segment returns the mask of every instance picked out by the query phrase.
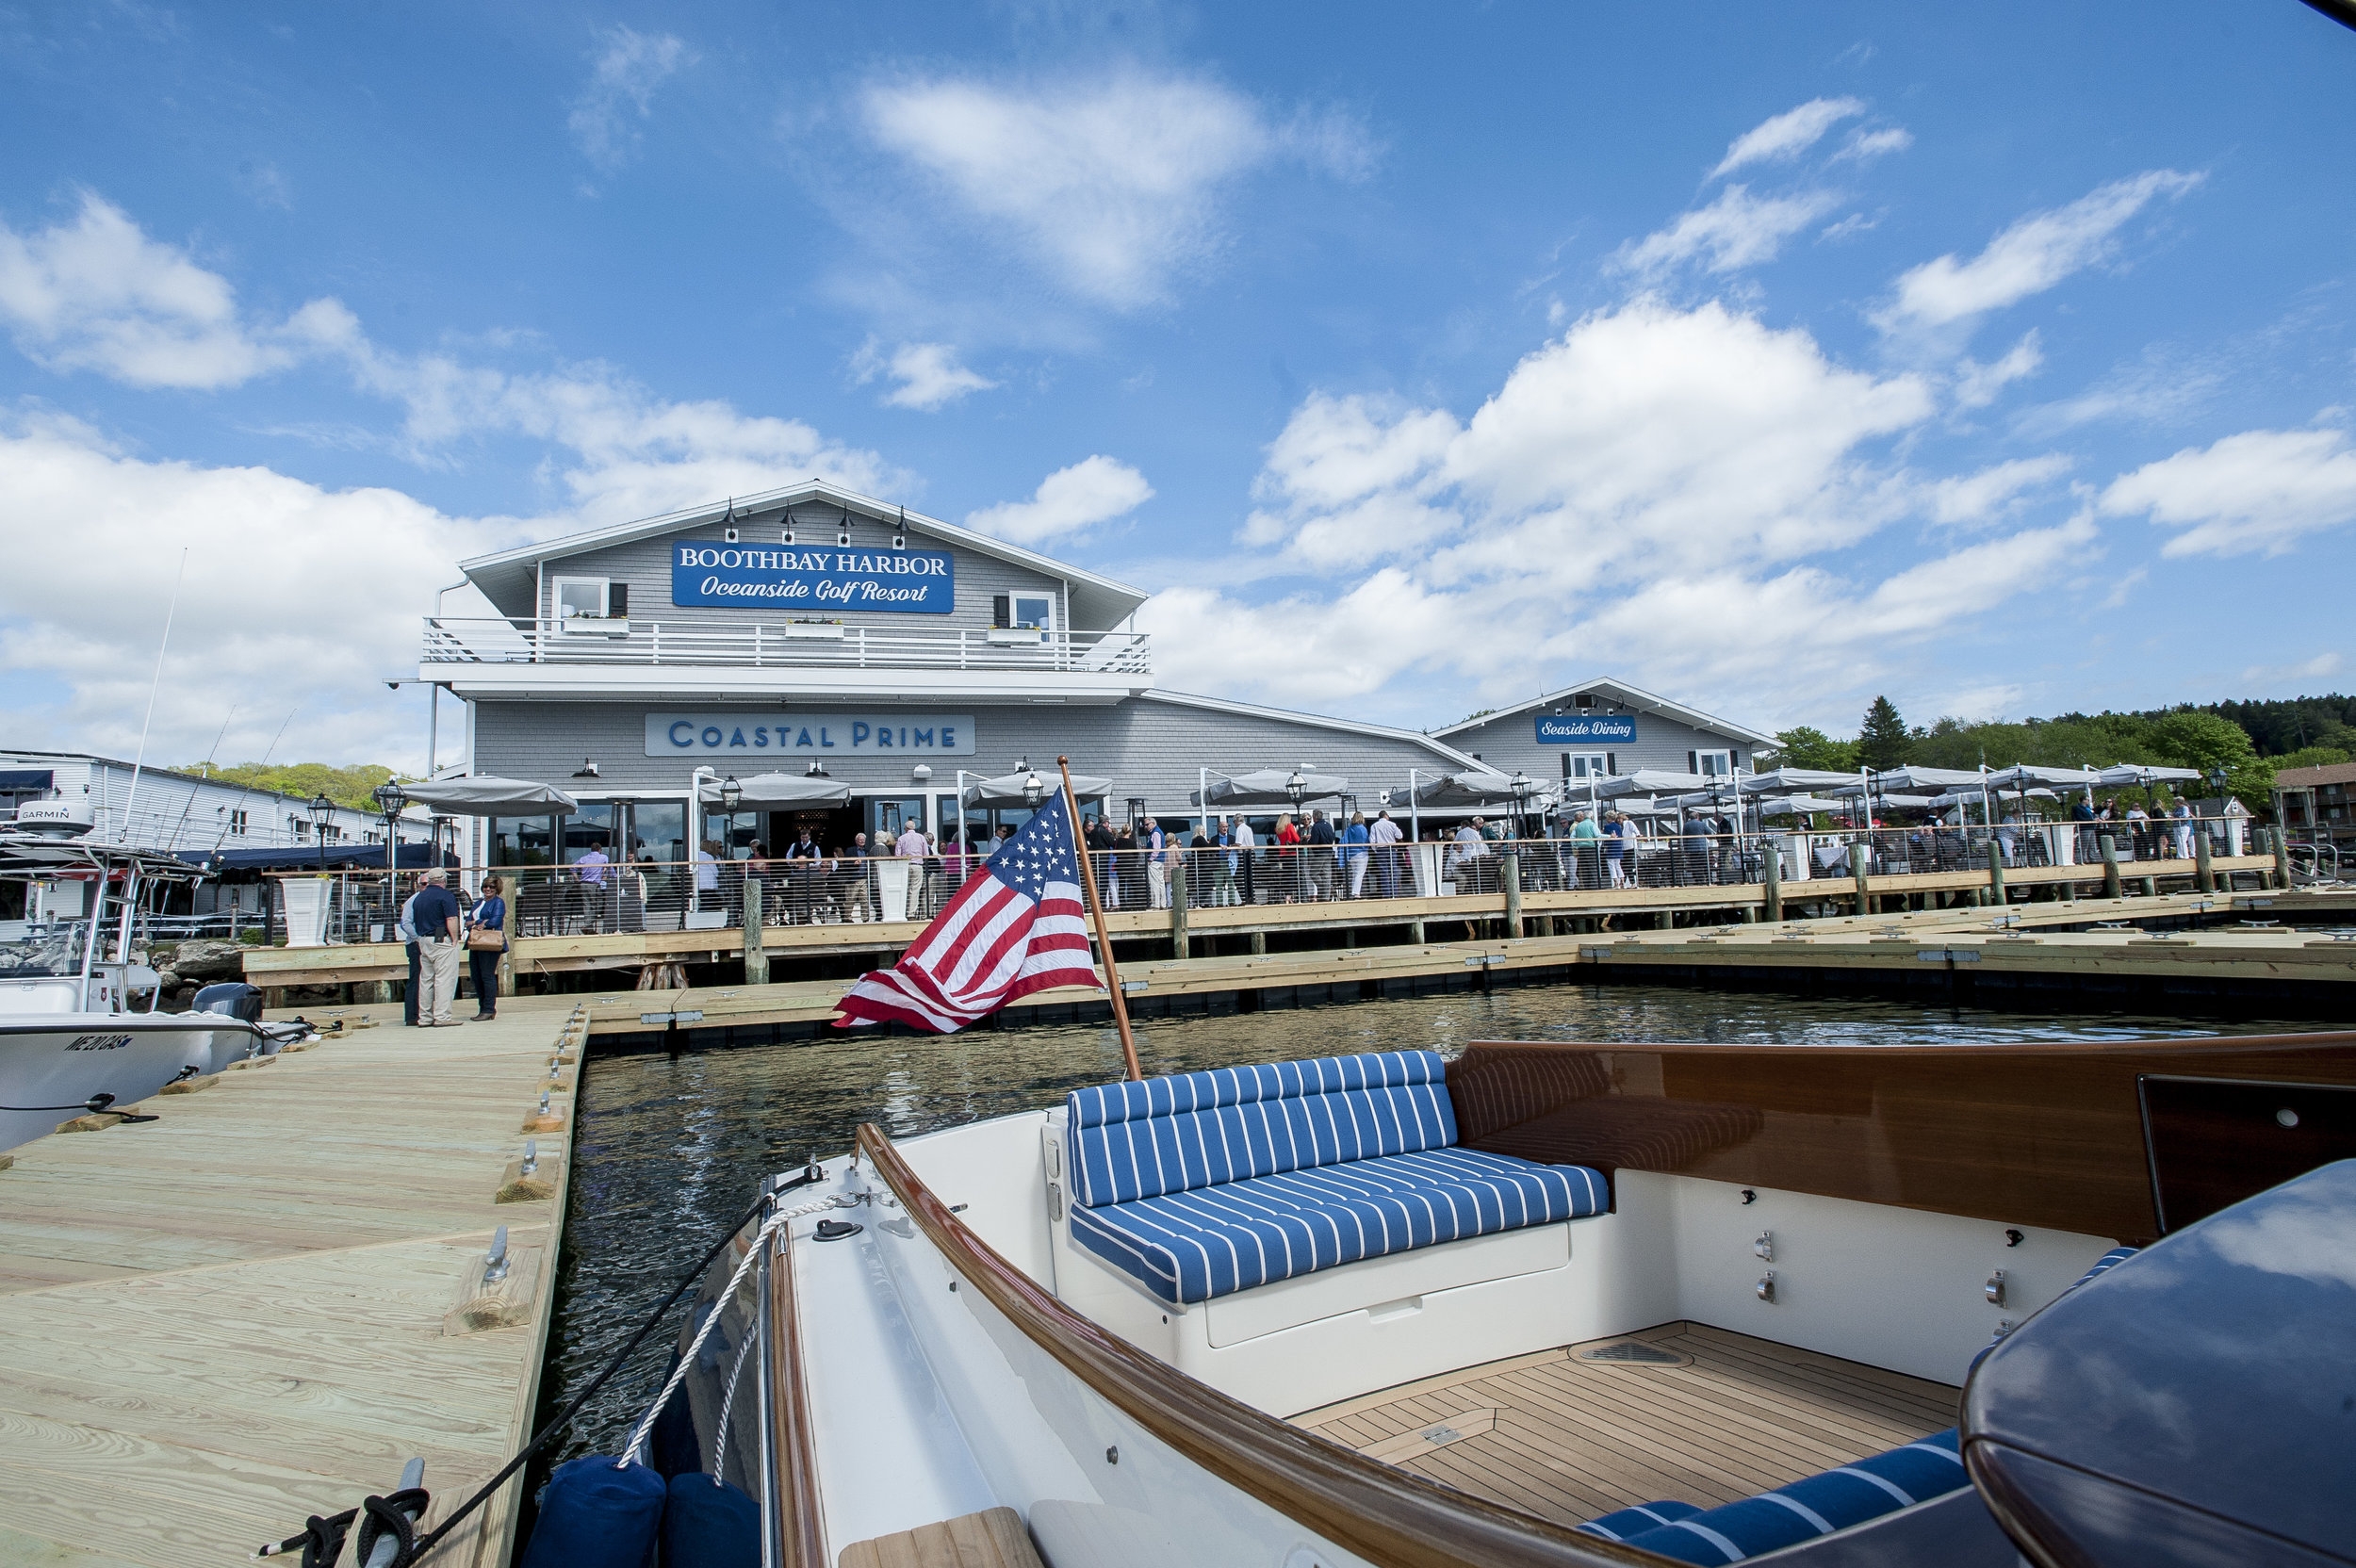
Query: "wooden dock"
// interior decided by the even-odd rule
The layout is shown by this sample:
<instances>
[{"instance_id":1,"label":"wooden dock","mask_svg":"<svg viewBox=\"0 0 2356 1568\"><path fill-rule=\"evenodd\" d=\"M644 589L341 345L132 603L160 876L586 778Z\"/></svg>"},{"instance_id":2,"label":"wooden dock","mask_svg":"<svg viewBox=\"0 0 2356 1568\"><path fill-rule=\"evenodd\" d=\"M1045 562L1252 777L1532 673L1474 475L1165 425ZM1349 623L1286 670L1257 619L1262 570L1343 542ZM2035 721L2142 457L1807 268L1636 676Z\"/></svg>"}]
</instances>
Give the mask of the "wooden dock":
<instances>
[{"instance_id":1,"label":"wooden dock","mask_svg":"<svg viewBox=\"0 0 2356 1568\"><path fill-rule=\"evenodd\" d=\"M437 1031L401 1028L399 1007L343 1010L344 1021L389 1020L146 1102L160 1121L43 1138L17 1150L0 1192L0 1562L72 1565L225 1563L397 1484L404 1462L422 1455L435 1519L463 1500L521 1446L535 1407L563 1218L572 1093L584 1052L573 1049L549 1075L576 998L523 999L503 1005L498 1022ZM449 1568L499 1568L521 1481L512 1482L435 1555ZM544 1087L565 1126L536 1138L554 1196L536 1201L495 1202ZM495 1228L505 1224L514 1259L508 1282L468 1318ZM467 1329L496 1315L512 1326Z\"/></svg>"}]
</instances>

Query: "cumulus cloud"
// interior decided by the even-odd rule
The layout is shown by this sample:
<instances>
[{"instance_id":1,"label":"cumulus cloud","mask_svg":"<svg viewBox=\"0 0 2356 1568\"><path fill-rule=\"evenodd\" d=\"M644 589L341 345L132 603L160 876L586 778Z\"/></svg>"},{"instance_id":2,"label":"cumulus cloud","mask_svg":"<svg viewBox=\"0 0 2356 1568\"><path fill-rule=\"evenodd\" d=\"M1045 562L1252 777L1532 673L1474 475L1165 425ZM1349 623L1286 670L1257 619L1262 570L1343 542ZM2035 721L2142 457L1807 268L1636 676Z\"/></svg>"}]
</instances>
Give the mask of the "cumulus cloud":
<instances>
[{"instance_id":1,"label":"cumulus cloud","mask_svg":"<svg viewBox=\"0 0 2356 1568\"><path fill-rule=\"evenodd\" d=\"M696 57L683 40L669 34L642 34L625 25L600 31L590 79L569 111L566 126L578 149L598 169L611 172L634 159L643 140L642 123L650 118L652 98L657 89Z\"/></svg>"},{"instance_id":2,"label":"cumulus cloud","mask_svg":"<svg viewBox=\"0 0 2356 1568\"><path fill-rule=\"evenodd\" d=\"M1853 97L1819 98L1773 117L1735 139L1709 177L1717 178L1756 163L1792 160L1814 145L1836 125L1865 111L1865 103Z\"/></svg>"},{"instance_id":3,"label":"cumulus cloud","mask_svg":"<svg viewBox=\"0 0 2356 1568\"><path fill-rule=\"evenodd\" d=\"M1755 197L1744 184L1728 184L1709 205L1686 211L1665 228L1622 247L1611 263L1621 270L1649 275L1698 258L1710 272L1725 273L1774 259L1789 237L1817 221L1840 203L1831 192L1814 191L1783 196Z\"/></svg>"},{"instance_id":4,"label":"cumulus cloud","mask_svg":"<svg viewBox=\"0 0 2356 1568\"><path fill-rule=\"evenodd\" d=\"M1949 526L1984 523L2001 514L2029 492L2048 484L2070 471L2073 461L2064 454L2047 454L2034 458L2004 462L1970 474L1939 480L1930 486L1927 509L1933 521Z\"/></svg>"},{"instance_id":5,"label":"cumulus cloud","mask_svg":"<svg viewBox=\"0 0 2356 1568\"><path fill-rule=\"evenodd\" d=\"M853 370L862 385L885 375L897 383L881 400L888 405L927 412L934 411L976 391L993 389L1000 384L962 366L954 346L937 343L904 343L887 354L872 337L853 359Z\"/></svg>"},{"instance_id":6,"label":"cumulus cloud","mask_svg":"<svg viewBox=\"0 0 2356 1568\"><path fill-rule=\"evenodd\" d=\"M1246 172L1284 157L1342 177L1360 178L1372 164L1373 143L1350 120L1330 113L1274 122L1256 103L1213 81L1131 69L1086 80L1029 89L968 78L915 78L875 85L862 97L865 126L878 144L925 172L957 204L1046 264L1069 287L1101 303L1126 310L1166 300L1173 275L1208 258L1222 243L1218 198Z\"/></svg>"},{"instance_id":7,"label":"cumulus cloud","mask_svg":"<svg viewBox=\"0 0 2356 1568\"><path fill-rule=\"evenodd\" d=\"M2293 431L2251 431L2223 438L2203 449L2189 448L2115 480L2102 494L2099 509L2110 515L2148 514L2153 523L2176 531L2162 548L2164 556L2284 554L2306 535L2356 522L2356 450L2345 431L2327 428Z\"/></svg>"},{"instance_id":8,"label":"cumulus cloud","mask_svg":"<svg viewBox=\"0 0 2356 1568\"><path fill-rule=\"evenodd\" d=\"M1894 468L1886 448L1937 412L1931 384L1916 375L1877 376L1833 363L1804 329L1776 330L1716 302L1682 311L1649 298L1589 316L1521 361L1471 417L1377 398L1312 393L1269 447L1241 545L1334 587L1254 606L1200 582L1159 595L1139 622L1189 629L1157 649L1170 685L1353 697L1410 672L1490 693L1527 679L1531 664L1604 655L1668 667L1685 645L1755 659L1746 626L1775 642L1779 673L1856 645L1847 611L1872 600L1876 636L1892 643L1950 623L1950 612L1907 581L1852 582L1809 559L1854 544L1923 504L1920 488ZM1968 575L1984 556L1959 554L1954 568Z\"/></svg>"},{"instance_id":9,"label":"cumulus cloud","mask_svg":"<svg viewBox=\"0 0 2356 1568\"><path fill-rule=\"evenodd\" d=\"M228 280L194 262L183 249L150 239L123 210L93 193L84 192L74 220L25 234L0 223L0 313L20 351L50 370L92 369L137 387L208 390L232 386L287 367L320 347L336 327L334 302L313 302L279 324L257 320L241 312Z\"/></svg>"},{"instance_id":10,"label":"cumulus cloud","mask_svg":"<svg viewBox=\"0 0 2356 1568\"><path fill-rule=\"evenodd\" d=\"M1894 298L1875 318L1884 330L1942 326L2000 309L2044 291L2114 253L2118 232L2154 200L2179 198L2201 184L2201 174L2161 170L2109 183L2067 206L2029 215L2001 231L1976 257L1963 262L1951 253L1913 268L1898 278Z\"/></svg>"},{"instance_id":11,"label":"cumulus cloud","mask_svg":"<svg viewBox=\"0 0 2356 1568\"><path fill-rule=\"evenodd\" d=\"M1100 453L1046 476L1029 501L1005 503L970 514L968 527L1027 546L1072 537L1098 524L1127 514L1155 494L1139 470Z\"/></svg>"},{"instance_id":12,"label":"cumulus cloud","mask_svg":"<svg viewBox=\"0 0 2356 1568\"><path fill-rule=\"evenodd\" d=\"M222 748L230 760L258 757L291 710L305 755L423 765L423 717L418 698L386 693L381 679L416 664L420 622L456 559L521 541L526 526L513 519L455 518L390 488L325 489L264 468L154 461L119 450L90 427L65 418L21 415L0 421L0 486L10 498L9 571L0 575L0 662L65 694L50 703L12 687L4 718L20 739L128 756L136 745L165 612L185 547L187 560L148 758L176 761L205 755L235 703L238 713Z\"/></svg>"}]
</instances>

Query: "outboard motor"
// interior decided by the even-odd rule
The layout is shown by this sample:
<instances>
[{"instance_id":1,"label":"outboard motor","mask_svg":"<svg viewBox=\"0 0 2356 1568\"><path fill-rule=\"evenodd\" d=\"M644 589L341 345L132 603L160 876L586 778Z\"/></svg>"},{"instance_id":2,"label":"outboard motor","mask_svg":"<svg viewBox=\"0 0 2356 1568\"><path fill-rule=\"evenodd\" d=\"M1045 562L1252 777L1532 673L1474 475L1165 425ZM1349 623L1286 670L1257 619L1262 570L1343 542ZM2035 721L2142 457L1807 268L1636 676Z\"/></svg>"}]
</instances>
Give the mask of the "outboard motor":
<instances>
[{"instance_id":1,"label":"outboard motor","mask_svg":"<svg viewBox=\"0 0 2356 1568\"><path fill-rule=\"evenodd\" d=\"M245 982L223 982L205 986L197 992L191 1004L191 1011L221 1014L250 1023L260 1023L264 1003L262 989Z\"/></svg>"}]
</instances>

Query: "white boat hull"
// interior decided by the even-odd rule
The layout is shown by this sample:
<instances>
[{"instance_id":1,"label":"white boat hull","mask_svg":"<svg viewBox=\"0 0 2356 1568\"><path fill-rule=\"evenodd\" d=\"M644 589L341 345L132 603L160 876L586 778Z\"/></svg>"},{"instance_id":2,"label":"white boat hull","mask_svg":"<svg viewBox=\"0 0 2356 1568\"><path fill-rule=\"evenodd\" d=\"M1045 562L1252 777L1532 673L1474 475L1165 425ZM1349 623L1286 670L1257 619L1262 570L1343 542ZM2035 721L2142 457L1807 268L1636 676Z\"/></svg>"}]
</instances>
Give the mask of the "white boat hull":
<instances>
[{"instance_id":1,"label":"white boat hull","mask_svg":"<svg viewBox=\"0 0 2356 1568\"><path fill-rule=\"evenodd\" d=\"M216 1071L254 1050L259 1032L240 1021L206 1014L70 1013L0 1021L0 1150L11 1149L54 1131L57 1124L73 1118L92 1096L113 1095L113 1108L127 1109L182 1076Z\"/></svg>"}]
</instances>

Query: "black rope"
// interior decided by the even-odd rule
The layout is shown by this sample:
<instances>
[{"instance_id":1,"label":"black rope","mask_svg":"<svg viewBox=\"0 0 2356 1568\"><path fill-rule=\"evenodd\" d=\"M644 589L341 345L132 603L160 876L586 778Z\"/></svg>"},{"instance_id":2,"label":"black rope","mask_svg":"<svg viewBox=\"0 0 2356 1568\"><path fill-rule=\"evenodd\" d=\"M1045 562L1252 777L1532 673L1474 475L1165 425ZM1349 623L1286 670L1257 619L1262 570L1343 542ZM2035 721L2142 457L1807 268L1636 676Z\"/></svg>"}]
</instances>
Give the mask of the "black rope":
<instances>
[{"instance_id":1,"label":"black rope","mask_svg":"<svg viewBox=\"0 0 2356 1568\"><path fill-rule=\"evenodd\" d=\"M679 1299L698 1282L738 1233L754 1220L776 1197L809 1184L818 1175L814 1168L784 1181L757 1200L679 1282L610 1363L496 1475L430 1533L417 1539L411 1561L419 1560L450 1533L466 1516L486 1500L581 1412L592 1396L619 1370Z\"/></svg>"},{"instance_id":2,"label":"black rope","mask_svg":"<svg viewBox=\"0 0 2356 1568\"><path fill-rule=\"evenodd\" d=\"M41 1112L66 1110L78 1110L92 1114L104 1113L115 1101L115 1095L102 1092L89 1097L86 1101L71 1104L28 1107L25 1106L0 1105L0 1111Z\"/></svg>"}]
</instances>

